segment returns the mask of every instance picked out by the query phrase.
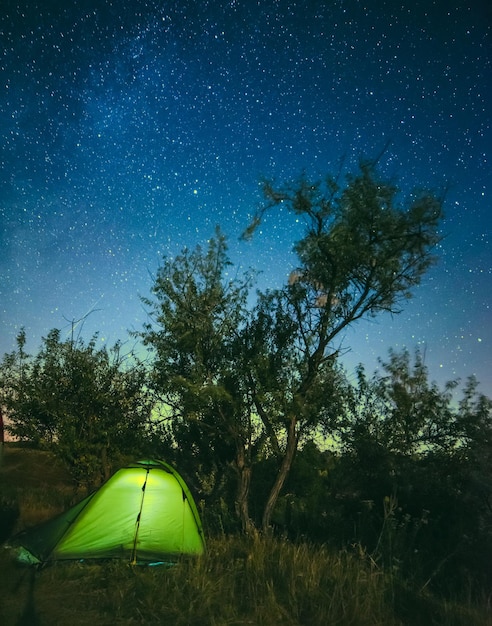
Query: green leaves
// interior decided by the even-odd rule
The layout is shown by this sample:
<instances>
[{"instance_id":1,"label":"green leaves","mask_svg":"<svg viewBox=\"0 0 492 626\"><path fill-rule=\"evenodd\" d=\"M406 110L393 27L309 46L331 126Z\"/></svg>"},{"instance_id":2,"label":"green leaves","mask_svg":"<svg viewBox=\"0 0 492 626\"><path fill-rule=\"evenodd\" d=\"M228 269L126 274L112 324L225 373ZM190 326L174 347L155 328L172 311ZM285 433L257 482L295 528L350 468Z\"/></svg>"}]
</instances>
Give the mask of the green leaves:
<instances>
[{"instance_id":1,"label":"green leaves","mask_svg":"<svg viewBox=\"0 0 492 626\"><path fill-rule=\"evenodd\" d=\"M237 360L240 356L237 347L239 332L246 317L245 306L250 280L247 275L242 281L226 279L225 275L230 263L227 257L227 248L224 236L217 230L216 237L210 240L208 249L204 251L198 246L194 251L186 250L175 259L167 260L159 270L153 289L156 300L147 300L155 326L149 325L142 334L143 341L152 347L156 354L155 368L157 376L156 383L167 393L181 393L181 388L177 381L186 379L192 385L221 385L235 369Z\"/></svg>"},{"instance_id":2,"label":"green leaves","mask_svg":"<svg viewBox=\"0 0 492 626\"><path fill-rule=\"evenodd\" d=\"M46 337L37 355L32 357L23 352L24 342L20 342L18 352L5 357L0 368L5 405L11 422L13 434L53 450L66 462L76 480L85 484L96 484L109 476L113 463L119 456L137 448L139 434L143 437L150 412L149 398L145 389L146 371L134 362L130 368L121 353L118 343L110 352L105 348L97 349L95 336L87 345L83 341L61 340L59 330L53 329Z\"/></svg>"}]
</instances>

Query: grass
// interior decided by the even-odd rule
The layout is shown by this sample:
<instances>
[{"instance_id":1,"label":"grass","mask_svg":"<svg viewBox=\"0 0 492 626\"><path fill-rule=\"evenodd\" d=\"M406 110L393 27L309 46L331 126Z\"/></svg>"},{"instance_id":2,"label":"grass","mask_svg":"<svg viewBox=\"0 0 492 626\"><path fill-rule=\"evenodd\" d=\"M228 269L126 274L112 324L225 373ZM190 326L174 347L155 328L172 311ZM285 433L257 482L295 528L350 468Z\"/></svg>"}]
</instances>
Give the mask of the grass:
<instances>
[{"instance_id":1,"label":"grass","mask_svg":"<svg viewBox=\"0 0 492 626\"><path fill-rule=\"evenodd\" d=\"M305 543L293 543L270 537L225 536L209 539L207 553L199 558L183 559L173 567L132 567L123 562L89 563L60 563L38 570L20 566L7 550L0 550L0 584L3 592L0 607L0 623L5 626L47 624L64 626L103 625L171 624L177 626L223 626L262 625L268 626L367 625L491 625L485 606L447 601L406 588L404 581L395 580L376 566L362 554L351 554ZM52 516L58 512L75 497L72 486L61 468L47 454L21 448L7 447L0 473L0 493L17 516L10 530L14 531Z\"/></svg>"},{"instance_id":2,"label":"grass","mask_svg":"<svg viewBox=\"0 0 492 626\"><path fill-rule=\"evenodd\" d=\"M8 562L4 554L0 566L7 579L2 580L3 596L3 624L33 623L33 616L42 624L172 624L178 626L264 624L272 625L323 624L397 624L384 600L385 593L383 577L365 570L346 554L336 555L305 545L295 545L272 539L225 538L211 541L206 556L196 559L185 559L172 568L154 567L132 567L123 563L85 564L81 563L57 564L39 571L26 569Z\"/></svg>"}]
</instances>

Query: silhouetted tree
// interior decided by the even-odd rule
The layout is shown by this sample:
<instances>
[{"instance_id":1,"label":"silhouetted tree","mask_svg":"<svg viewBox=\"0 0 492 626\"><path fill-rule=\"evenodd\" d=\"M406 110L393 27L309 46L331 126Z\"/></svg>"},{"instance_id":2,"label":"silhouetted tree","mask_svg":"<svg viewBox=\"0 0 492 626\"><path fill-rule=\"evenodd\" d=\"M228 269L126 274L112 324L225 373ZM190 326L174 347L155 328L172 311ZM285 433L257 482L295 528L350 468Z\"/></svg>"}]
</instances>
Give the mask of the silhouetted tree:
<instances>
[{"instance_id":1,"label":"silhouetted tree","mask_svg":"<svg viewBox=\"0 0 492 626\"><path fill-rule=\"evenodd\" d=\"M86 345L81 339L61 341L59 330L53 329L43 341L42 346L35 358L24 353L25 335L23 331L17 336L18 351L5 356L0 368L4 403L9 419L11 433L19 438L50 448L67 464L74 477L81 483L94 485L110 476L114 462L123 454L137 454L149 425L151 401L145 386L146 372L142 366L123 356L118 343L110 352L105 348L96 348L96 336Z\"/></svg>"},{"instance_id":2,"label":"silhouetted tree","mask_svg":"<svg viewBox=\"0 0 492 626\"><path fill-rule=\"evenodd\" d=\"M405 568L407 576L421 577L420 583L455 584L457 589L470 576L486 582L492 550L491 520L492 474L490 463L492 456L492 401L478 392L476 381L471 377L465 384L458 400L459 391L457 381L446 383L442 389L430 380L422 353L416 350L413 360L407 349L400 352L390 351L389 359L381 363L382 369L369 378L360 366L357 383L346 387L345 404L338 438L341 443L341 457L332 479L339 502L344 502L346 526L358 529L353 540L362 542L371 550L376 550L385 564Z\"/></svg>"},{"instance_id":3,"label":"silhouetted tree","mask_svg":"<svg viewBox=\"0 0 492 626\"><path fill-rule=\"evenodd\" d=\"M193 251L186 250L174 259L166 261L158 271L152 290L156 300L144 299L153 321L145 326L142 336L144 343L152 347L155 353L153 385L171 420L171 430L178 446L187 448L192 452L196 466L206 464L208 477L202 474L204 481L217 483L232 467L236 477L235 508L244 530L249 530L251 523L248 508L248 498L252 467L252 457L261 440L254 423L251 399L245 372L242 332L248 316L247 299L251 279L246 275L243 280L227 278L227 272L230 267L225 239L219 229L205 251L198 247ZM214 485L202 485L202 490L213 489Z\"/></svg>"},{"instance_id":4,"label":"silhouetted tree","mask_svg":"<svg viewBox=\"0 0 492 626\"><path fill-rule=\"evenodd\" d=\"M250 372L250 384L256 409L273 442L272 449L279 455L279 469L264 511L263 528L268 529L273 509L291 467L302 433L322 422L327 411L329 419L331 366L340 347L342 333L357 320L386 312L397 314L435 258L432 251L440 239L437 232L441 217L441 201L433 195L424 193L415 194L406 209L397 205L397 187L378 178L373 164L361 164L360 174L348 176L345 187L328 178L325 184L308 182L304 177L298 183L276 189L268 182L264 184L266 204L258 213L244 235L251 238L266 212L274 208L287 210L304 223L304 234L294 247L300 265L290 274L288 284L261 296L255 315L254 334L259 337L254 348L261 357L253 360ZM320 389L327 384L329 389L320 394ZM267 377L265 373L265 361L269 361Z\"/></svg>"}]
</instances>

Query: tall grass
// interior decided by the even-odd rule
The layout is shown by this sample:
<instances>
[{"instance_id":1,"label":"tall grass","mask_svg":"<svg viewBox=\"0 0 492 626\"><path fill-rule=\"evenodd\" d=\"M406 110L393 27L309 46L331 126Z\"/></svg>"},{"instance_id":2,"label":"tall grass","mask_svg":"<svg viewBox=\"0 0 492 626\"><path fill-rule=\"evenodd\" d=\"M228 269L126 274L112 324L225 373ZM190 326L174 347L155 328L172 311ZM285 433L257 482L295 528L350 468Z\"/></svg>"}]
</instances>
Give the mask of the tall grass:
<instances>
[{"instance_id":1,"label":"tall grass","mask_svg":"<svg viewBox=\"0 0 492 626\"><path fill-rule=\"evenodd\" d=\"M485 625L489 623L486 607L478 608L418 594L400 583L396 588L386 575L358 557L345 552L333 553L323 547L292 543L268 537L211 539L206 554L199 558L183 559L172 567L139 567L120 562L55 564L42 570L31 570L15 565L6 553L0 556L0 581L3 590L0 618L2 624L70 624L74 626L89 624L130 626L135 624L189 626L237 626L249 624L274 626L379 625Z\"/></svg>"},{"instance_id":2,"label":"tall grass","mask_svg":"<svg viewBox=\"0 0 492 626\"><path fill-rule=\"evenodd\" d=\"M172 624L177 626L261 624L269 625L384 624L398 624L386 600L384 577L359 563L347 554L332 554L323 548L315 548L306 544L296 545L270 538L249 539L237 537L211 540L206 554L200 558L184 559L172 567L132 567L126 564L114 562L102 564L58 564L34 573L34 584L26 570L11 571L10 581L18 577L19 583L11 585L5 606L11 612L4 616L4 624L14 623L28 605L42 623L67 624Z\"/></svg>"},{"instance_id":3,"label":"tall grass","mask_svg":"<svg viewBox=\"0 0 492 626\"><path fill-rule=\"evenodd\" d=\"M240 537L229 537L211 541L206 555L197 561L183 561L176 567L166 572L157 572L147 593L139 595L150 603L145 606L148 611L155 611L153 617L156 623L166 615L171 616L171 624L271 624L293 625L302 624L358 624L395 623L385 603L384 582L380 575L363 567L347 554L332 554L323 548L317 548L304 544L297 545L267 537L246 538ZM161 608L151 601L160 588L167 598ZM144 588L150 584L146 571L139 570L134 573Z\"/></svg>"}]
</instances>

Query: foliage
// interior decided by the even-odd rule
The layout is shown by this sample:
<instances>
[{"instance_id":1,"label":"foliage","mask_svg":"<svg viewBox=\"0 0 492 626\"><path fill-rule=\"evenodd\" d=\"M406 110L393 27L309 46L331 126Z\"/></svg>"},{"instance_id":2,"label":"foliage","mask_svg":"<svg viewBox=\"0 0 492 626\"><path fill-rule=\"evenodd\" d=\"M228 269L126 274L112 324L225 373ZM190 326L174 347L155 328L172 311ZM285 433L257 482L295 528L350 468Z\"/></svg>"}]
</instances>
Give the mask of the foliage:
<instances>
[{"instance_id":1,"label":"foliage","mask_svg":"<svg viewBox=\"0 0 492 626\"><path fill-rule=\"evenodd\" d=\"M7 409L12 435L52 450L69 466L73 476L80 484L93 485L110 476L114 464L120 456L138 450L144 438L150 412L149 398L145 388L146 373L141 366L124 367L125 361L118 343L110 352L105 348L96 349L96 336L86 345L81 339L61 341L59 330L53 329L44 340L37 355L33 358L24 352L25 336L23 330L18 337L18 351L5 356L0 368L2 395L2 402Z\"/></svg>"},{"instance_id":2,"label":"foliage","mask_svg":"<svg viewBox=\"0 0 492 626\"><path fill-rule=\"evenodd\" d=\"M397 353L391 351L388 362L382 362L382 370L369 379L361 366L356 383L338 391L346 399L338 426L339 449L334 453L321 452L309 446L310 466L294 464L291 479L287 482L288 502L281 498L284 514L282 521L289 533L303 533L339 546L359 544L387 571L398 571L415 584L448 590L461 588L473 579L485 587L491 584L489 563L492 555L492 475L490 461L492 453L492 401L478 393L476 383L472 378L464 384L461 400L457 396L457 383L447 383L442 390L429 380L422 353L416 351L413 361L407 350ZM303 514L304 510L312 511L316 519Z\"/></svg>"}]
</instances>

